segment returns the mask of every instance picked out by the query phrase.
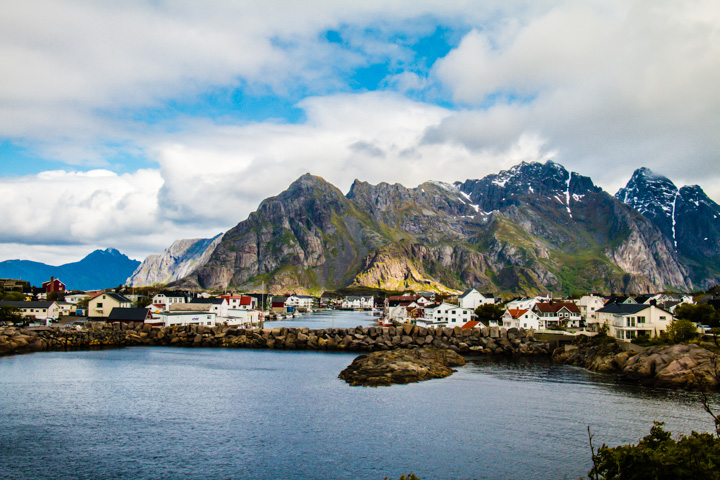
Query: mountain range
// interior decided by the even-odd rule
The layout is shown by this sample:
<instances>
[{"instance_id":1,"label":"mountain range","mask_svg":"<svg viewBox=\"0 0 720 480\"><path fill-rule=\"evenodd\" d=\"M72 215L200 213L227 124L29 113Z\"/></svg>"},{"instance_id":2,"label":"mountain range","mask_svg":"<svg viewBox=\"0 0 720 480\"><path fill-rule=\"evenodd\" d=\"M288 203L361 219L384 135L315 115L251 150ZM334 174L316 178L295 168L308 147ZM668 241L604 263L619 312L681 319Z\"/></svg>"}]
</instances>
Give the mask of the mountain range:
<instances>
[{"instance_id":1,"label":"mountain range","mask_svg":"<svg viewBox=\"0 0 720 480\"><path fill-rule=\"evenodd\" d=\"M713 285L720 280L720 208L697 186L677 188L669 180L646 169L636 171L626 187L613 196L593 184L592 180L551 161L544 163L522 163L498 174L451 184L431 181L413 188L385 183L374 185L356 179L347 195L321 178L306 173L277 196L266 199L246 219L221 236L210 239L177 242L159 257L148 258L133 276L133 284L172 279L170 287L185 288L260 290L262 284L270 292L316 293L346 287L365 287L392 290L430 290L453 293L471 286L489 292L524 294L543 293L566 294L589 292L643 293L668 289L685 291ZM180 251L193 252L186 258Z\"/></svg>"},{"instance_id":2,"label":"mountain range","mask_svg":"<svg viewBox=\"0 0 720 480\"><path fill-rule=\"evenodd\" d=\"M29 281L31 285L39 287L52 276L61 280L68 290L90 290L113 287L124 284L129 275L142 263L129 258L115 249L110 248L105 250L95 250L80 261L57 266L48 265L43 263L25 260L9 260L0 262L0 278L13 278Z\"/></svg>"}]
</instances>

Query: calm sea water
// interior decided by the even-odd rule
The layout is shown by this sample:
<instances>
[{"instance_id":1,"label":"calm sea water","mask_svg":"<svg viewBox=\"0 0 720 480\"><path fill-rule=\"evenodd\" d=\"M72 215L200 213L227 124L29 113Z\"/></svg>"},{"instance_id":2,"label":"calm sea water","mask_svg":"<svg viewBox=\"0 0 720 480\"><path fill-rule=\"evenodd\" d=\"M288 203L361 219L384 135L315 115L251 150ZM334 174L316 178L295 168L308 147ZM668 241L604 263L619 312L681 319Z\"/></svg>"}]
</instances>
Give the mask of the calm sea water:
<instances>
[{"instance_id":1,"label":"calm sea water","mask_svg":"<svg viewBox=\"0 0 720 480\"><path fill-rule=\"evenodd\" d=\"M586 426L591 426L596 445L634 442L648 433L654 419L665 421L671 432L712 431L713 425L693 394L647 389L619 383L608 377L538 359L474 358L451 377L416 384L377 388L349 387L336 376L356 355L352 354L281 351L134 347L124 349L81 352L47 352L0 359L0 478L159 479L317 479L384 479L412 471L422 479L578 479L591 468Z\"/></svg>"}]
</instances>

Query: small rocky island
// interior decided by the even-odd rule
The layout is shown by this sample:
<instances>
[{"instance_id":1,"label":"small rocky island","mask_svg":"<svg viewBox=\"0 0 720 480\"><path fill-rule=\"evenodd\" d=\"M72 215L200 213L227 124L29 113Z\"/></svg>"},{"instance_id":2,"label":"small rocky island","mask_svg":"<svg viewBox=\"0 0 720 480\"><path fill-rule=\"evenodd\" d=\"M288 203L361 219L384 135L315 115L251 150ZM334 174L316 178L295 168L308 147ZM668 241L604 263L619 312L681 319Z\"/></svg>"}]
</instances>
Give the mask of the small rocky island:
<instances>
[{"instance_id":1,"label":"small rocky island","mask_svg":"<svg viewBox=\"0 0 720 480\"><path fill-rule=\"evenodd\" d=\"M388 386L394 384L404 384L450 376L454 371L449 367L465 365L466 361L462 356L450 349L427 348L418 348L414 349L400 349L389 351L380 351L362 355L358 357L345 369L338 376L353 386Z\"/></svg>"}]
</instances>

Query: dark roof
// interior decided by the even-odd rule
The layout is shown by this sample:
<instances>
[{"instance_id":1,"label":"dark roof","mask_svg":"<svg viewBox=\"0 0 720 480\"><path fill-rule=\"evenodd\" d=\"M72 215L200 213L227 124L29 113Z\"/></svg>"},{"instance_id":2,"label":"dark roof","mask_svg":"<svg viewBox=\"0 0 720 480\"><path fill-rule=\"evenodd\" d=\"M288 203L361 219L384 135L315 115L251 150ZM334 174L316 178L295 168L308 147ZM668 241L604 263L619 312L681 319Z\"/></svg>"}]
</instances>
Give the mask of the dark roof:
<instances>
[{"instance_id":1,"label":"dark roof","mask_svg":"<svg viewBox=\"0 0 720 480\"><path fill-rule=\"evenodd\" d=\"M141 322L145 320L149 314L149 310L145 308L122 308L115 307L111 311L108 317L107 321L126 321Z\"/></svg>"},{"instance_id":2,"label":"dark roof","mask_svg":"<svg viewBox=\"0 0 720 480\"><path fill-rule=\"evenodd\" d=\"M273 296L272 297L272 303L283 303L287 301L287 296L279 296L275 295Z\"/></svg>"},{"instance_id":3,"label":"dark roof","mask_svg":"<svg viewBox=\"0 0 720 480\"><path fill-rule=\"evenodd\" d=\"M459 297L459 298L463 298L470 294L473 290L476 290L473 288L468 288L470 289L466 289Z\"/></svg>"},{"instance_id":4,"label":"dark roof","mask_svg":"<svg viewBox=\"0 0 720 480\"><path fill-rule=\"evenodd\" d=\"M52 304L57 302L51 301L0 301L0 306L10 306L20 308L49 308Z\"/></svg>"},{"instance_id":5,"label":"dark roof","mask_svg":"<svg viewBox=\"0 0 720 480\"><path fill-rule=\"evenodd\" d=\"M219 298L194 298L188 303L205 304L222 304L224 300L225 299Z\"/></svg>"},{"instance_id":6,"label":"dark roof","mask_svg":"<svg viewBox=\"0 0 720 480\"><path fill-rule=\"evenodd\" d=\"M634 314L638 313L642 311L653 307L652 305L638 304L610 304L596 311L599 313L606 313L626 315L630 314Z\"/></svg>"}]
</instances>

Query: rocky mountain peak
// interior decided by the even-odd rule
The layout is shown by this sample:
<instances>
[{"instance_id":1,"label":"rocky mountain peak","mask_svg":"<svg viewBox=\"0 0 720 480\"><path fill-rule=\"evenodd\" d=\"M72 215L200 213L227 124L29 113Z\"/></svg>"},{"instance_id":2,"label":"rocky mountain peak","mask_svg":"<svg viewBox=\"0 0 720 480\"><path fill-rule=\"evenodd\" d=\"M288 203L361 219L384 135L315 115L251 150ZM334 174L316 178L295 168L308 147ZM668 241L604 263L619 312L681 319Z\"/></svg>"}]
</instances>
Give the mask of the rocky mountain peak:
<instances>
[{"instance_id":1,"label":"rocky mountain peak","mask_svg":"<svg viewBox=\"0 0 720 480\"><path fill-rule=\"evenodd\" d=\"M684 186L680 189L668 178L657 174L646 168L640 168L634 172L627 185L616 193L615 197L630 206L642 215L652 221L670 241L676 251L689 259L696 276L709 285L717 281L720 273L720 207L708 197L698 185Z\"/></svg>"}]
</instances>

